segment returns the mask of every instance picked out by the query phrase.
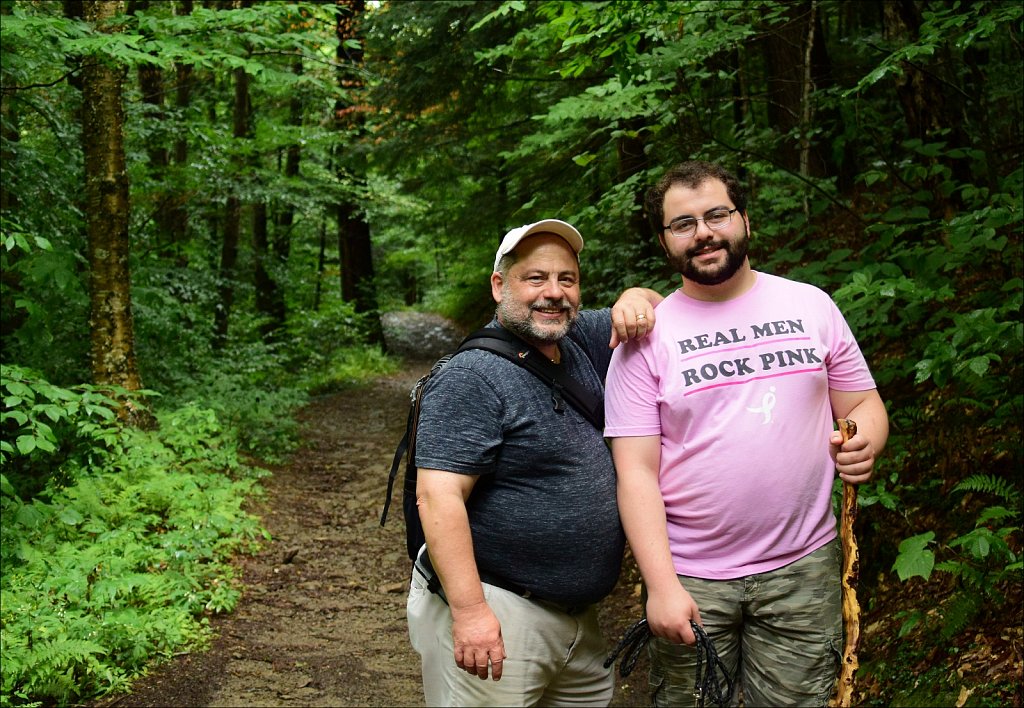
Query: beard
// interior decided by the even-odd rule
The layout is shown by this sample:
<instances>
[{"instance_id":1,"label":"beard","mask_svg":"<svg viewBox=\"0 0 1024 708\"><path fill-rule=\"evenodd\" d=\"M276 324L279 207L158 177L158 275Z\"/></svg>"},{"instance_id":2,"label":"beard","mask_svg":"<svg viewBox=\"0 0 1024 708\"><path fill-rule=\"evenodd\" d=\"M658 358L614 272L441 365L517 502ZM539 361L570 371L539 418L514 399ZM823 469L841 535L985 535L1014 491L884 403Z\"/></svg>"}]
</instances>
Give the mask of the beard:
<instances>
[{"instance_id":1,"label":"beard","mask_svg":"<svg viewBox=\"0 0 1024 708\"><path fill-rule=\"evenodd\" d=\"M496 313L501 324L507 329L529 343L552 344L558 342L566 336L577 317L578 308L572 306L568 299L554 300L547 299L528 304L513 301L511 293L504 288L502 302L497 305ZM560 308L565 316L565 321L558 325L552 323L547 326L542 326L532 320L531 315L532 310Z\"/></svg>"},{"instance_id":2,"label":"beard","mask_svg":"<svg viewBox=\"0 0 1024 708\"><path fill-rule=\"evenodd\" d=\"M744 236L737 241L719 240L703 243L699 246L695 246L679 254L665 253L669 264L686 279L701 285L711 286L721 284L733 276L742 266L748 254L749 242L749 233L744 226ZM720 265L710 266L700 266L694 262L694 258L709 246L713 248L720 248L726 250L726 261Z\"/></svg>"}]
</instances>

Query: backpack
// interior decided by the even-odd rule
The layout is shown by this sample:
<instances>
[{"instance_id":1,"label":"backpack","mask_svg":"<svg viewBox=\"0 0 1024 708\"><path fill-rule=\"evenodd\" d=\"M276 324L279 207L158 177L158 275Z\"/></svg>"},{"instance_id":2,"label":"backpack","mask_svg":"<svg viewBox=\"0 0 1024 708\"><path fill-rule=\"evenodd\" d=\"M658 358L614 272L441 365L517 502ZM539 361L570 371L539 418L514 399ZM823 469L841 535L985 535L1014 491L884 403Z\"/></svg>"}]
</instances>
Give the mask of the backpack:
<instances>
[{"instance_id":1,"label":"backpack","mask_svg":"<svg viewBox=\"0 0 1024 708\"><path fill-rule=\"evenodd\" d=\"M556 411L563 412L567 401L601 432L604 426L603 401L583 387L562 368L554 364L540 352L507 330L500 328L483 328L468 335L454 352L441 357L424 376L419 379L410 391L410 405L405 432L397 447L389 473L385 502L380 522L383 528L391 504L394 486L402 458L406 458L402 495L403 510L406 524L406 541L409 558L413 561L425 541L416 503L416 489L417 469L415 462L416 434L424 387L457 353L471 349L481 349L495 353L525 368L550 386L552 391L552 403Z\"/></svg>"}]
</instances>

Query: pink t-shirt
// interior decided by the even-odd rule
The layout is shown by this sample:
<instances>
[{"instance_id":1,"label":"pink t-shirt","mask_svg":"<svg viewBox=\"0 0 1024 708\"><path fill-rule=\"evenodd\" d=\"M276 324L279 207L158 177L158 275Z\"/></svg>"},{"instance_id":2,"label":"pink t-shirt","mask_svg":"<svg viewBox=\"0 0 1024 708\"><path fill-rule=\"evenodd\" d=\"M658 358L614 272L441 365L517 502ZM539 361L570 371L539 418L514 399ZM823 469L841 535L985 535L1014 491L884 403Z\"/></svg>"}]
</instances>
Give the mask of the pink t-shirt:
<instances>
[{"instance_id":1,"label":"pink t-shirt","mask_svg":"<svg viewBox=\"0 0 1024 708\"><path fill-rule=\"evenodd\" d=\"M828 390L858 391L876 388L869 369L845 320L828 295L812 286L757 272L755 285L742 296L725 302L701 302L676 291L658 306L656 324L650 337L616 348L606 382L606 438L661 435L660 485L666 508L669 540L677 573L709 579L730 579L777 569L814 551L835 537L835 522L830 500L835 468L829 454L829 436L833 426Z\"/></svg>"}]
</instances>

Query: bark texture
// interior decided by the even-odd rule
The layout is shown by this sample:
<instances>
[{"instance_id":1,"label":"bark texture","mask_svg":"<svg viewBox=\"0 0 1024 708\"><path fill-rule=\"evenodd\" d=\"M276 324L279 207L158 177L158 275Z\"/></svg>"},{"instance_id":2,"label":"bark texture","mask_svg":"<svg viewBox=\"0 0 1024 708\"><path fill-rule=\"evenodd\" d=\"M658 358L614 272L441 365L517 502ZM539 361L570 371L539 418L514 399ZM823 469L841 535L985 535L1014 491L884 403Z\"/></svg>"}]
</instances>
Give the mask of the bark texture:
<instances>
[{"instance_id":1,"label":"bark texture","mask_svg":"<svg viewBox=\"0 0 1024 708\"><path fill-rule=\"evenodd\" d=\"M853 696L855 674L859 666L857 654L860 635L860 607L856 591L859 578L859 550L853 528L858 510L857 489L853 484L843 482L844 491L840 524L840 536L843 553L842 584L842 608L845 640L840 673L833 705L839 708L849 708ZM847 419L838 419L837 423L844 443L857 434L857 426L854 421Z\"/></svg>"},{"instance_id":2,"label":"bark texture","mask_svg":"<svg viewBox=\"0 0 1024 708\"><path fill-rule=\"evenodd\" d=\"M93 56L84 63L82 74L82 144L84 156L86 213L90 275L90 354L93 379L97 385L115 385L131 391L142 389L135 349L130 287L129 244L129 188L124 150L122 88L125 70ZM122 2L92 0L82 3L83 16L89 22L109 32L109 21L124 10ZM148 425L153 419L127 401L121 415L132 424Z\"/></svg>"}]
</instances>

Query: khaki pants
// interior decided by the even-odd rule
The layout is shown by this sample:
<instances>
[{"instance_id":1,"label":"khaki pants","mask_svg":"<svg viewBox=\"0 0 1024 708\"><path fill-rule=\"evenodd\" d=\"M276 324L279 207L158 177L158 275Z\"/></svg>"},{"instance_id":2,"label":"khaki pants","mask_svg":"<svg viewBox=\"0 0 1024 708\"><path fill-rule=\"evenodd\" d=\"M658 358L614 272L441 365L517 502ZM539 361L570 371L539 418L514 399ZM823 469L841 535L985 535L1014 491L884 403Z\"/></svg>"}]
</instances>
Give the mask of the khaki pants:
<instances>
[{"instance_id":1,"label":"khaki pants","mask_svg":"<svg viewBox=\"0 0 1024 708\"><path fill-rule=\"evenodd\" d=\"M842 642L841 591L840 583L841 551L837 540L778 570L731 580L716 581L680 576L680 581L698 604L704 627L738 688L742 686L745 706L825 706L830 697L841 660ZM649 644L651 703L656 706L696 706L694 690L697 656L695 648L656 638Z\"/></svg>"},{"instance_id":2,"label":"khaki pants","mask_svg":"<svg viewBox=\"0 0 1024 708\"><path fill-rule=\"evenodd\" d=\"M525 599L503 589L483 584L485 598L500 621L507 657L504 662L502 678L496 682L491 679L483 680L460 669L455 665L451 629L451 614L447 605L435 594L429 592L421 575L414 571L407 603L410 641L421 657L425 701L428 706L605 706L611 702L614 685L612 670L602 667L609 648L600 633L595 606L573 616L539 602Z\"/></svg>"}]
</instances>

